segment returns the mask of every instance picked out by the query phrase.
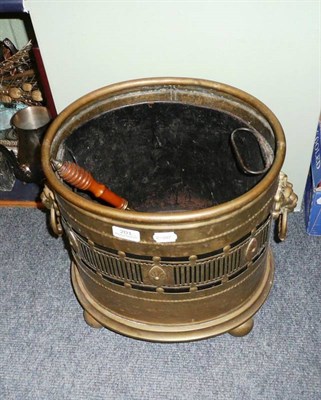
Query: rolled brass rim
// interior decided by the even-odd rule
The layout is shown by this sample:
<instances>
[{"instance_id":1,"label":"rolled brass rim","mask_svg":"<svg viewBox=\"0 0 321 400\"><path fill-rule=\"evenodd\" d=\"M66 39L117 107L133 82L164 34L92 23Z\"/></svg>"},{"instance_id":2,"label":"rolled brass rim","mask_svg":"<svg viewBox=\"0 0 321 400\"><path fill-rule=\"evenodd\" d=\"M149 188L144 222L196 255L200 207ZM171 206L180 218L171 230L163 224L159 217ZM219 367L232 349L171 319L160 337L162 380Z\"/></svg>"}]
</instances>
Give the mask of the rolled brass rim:
<instances>
[{"instance_id":1,"label":"rolled brass rim","mask_svg":"<svg viewBox=\"0 0 321 400\"><path fill-rule=\"evenodd\" d=\"M97 302L86 288L78 271L76 264L72 262L71 274L72 282L77 298L84 309L96 322L98 326L103 326L116 332L136 339L157 342L186 342L199 340L219 335L233 330L250 320L261 307L268 296L273 283L274 271L274 261L271 249L269 247L264 268L264 274L260 283L255 289L251 297L237 309L215 318L211 320L195 324L183 324L159 325L130 320L112 312Z\"/></svg>"},{"instance_id":2,"label":"rolled brass rim","mask_svg":"<svg viewBox=\"0 0 321 400\"><path fill-rule=\"evenodd\" d=\"M272 186L277 178L285 158L286 144L283 130L279 121L269 108L255 97L237 88L224 84L208 80L188 78L169 78L151 78L128 81L107 86L87 94L74 102L61 112L48 129L42 145L42 163L44 172L52 189L65 199L74 205L94 214L125 221L168 224L190 222L197 220L200 221L227 215L249 204ZM115 209L101 205L85 199L66 188L57 178L52 169L50 162L51 147L55 139L56 133L68 118L86 105L92 103L97 99L148 86L158 87L163 85L173 86L179 85L191 88L195 87L218 91L225 94L230 95L246 103L259 111L269 124L275 136L276 147L274 161L269 171L257 185L242 195L230 201L207 208L190 211L183 211L178 213L164 212L154 213L126 211Z\"/></svg>"}]
</instances>

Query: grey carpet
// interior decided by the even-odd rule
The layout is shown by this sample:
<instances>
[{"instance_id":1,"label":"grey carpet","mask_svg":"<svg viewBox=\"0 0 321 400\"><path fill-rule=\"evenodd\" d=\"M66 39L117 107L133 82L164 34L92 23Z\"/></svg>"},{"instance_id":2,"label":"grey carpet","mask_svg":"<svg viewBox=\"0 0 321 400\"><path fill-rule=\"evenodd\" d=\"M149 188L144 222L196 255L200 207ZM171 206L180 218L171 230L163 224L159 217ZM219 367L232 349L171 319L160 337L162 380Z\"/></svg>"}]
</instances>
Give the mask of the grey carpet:
<instances>
[{"instance_id":1,"label":"grey carpet","mask_svg":"<svg viewBox=\"0 0 321 400\"><path fill-rule=\"evenodd\" d=\"M191 343L169 344L150 343L127 338L107 330L93 330L84 323L81 309L73 293L70 282L69 259L62 240L54 238L48 233L44 215L40 210L0 208L1 265L0 298L1 325L0 350L0 399L56 399L75 399L79 400L102 399L143 399L150 400L175 399L288 400L321 400L321 336L320 305L321 293L320 270L321 238L308 236L305 232L302 213L291 214L288 239L282 244L272 243L276 264L276 273L274 286L268 300L256 316L254 330L245 338L237 338L227 335Z\"/></svg>"}]
</instances>

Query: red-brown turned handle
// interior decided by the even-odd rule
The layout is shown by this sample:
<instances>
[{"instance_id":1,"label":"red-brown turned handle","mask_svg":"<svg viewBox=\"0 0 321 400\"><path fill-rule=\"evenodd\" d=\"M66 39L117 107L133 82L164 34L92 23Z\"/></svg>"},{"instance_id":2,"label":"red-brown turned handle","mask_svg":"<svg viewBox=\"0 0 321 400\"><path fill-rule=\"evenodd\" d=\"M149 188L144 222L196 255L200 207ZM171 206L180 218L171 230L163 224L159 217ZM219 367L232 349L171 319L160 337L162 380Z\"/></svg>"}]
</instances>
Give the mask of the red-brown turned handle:
<instances>
[{"instance_id":1,"label":"red-brown turned handle","mask_svg":"<svg viewBox=\"0 0 321 400\"><path fill-rule=\"evenodd\" d=\"M51 163L53 167L61 178L68 183L77 188L81 190L86 190L92 193L96 197L102 199L116 208L121 209L127 209L128 205L128 201L119 196L106 187L105 185L101 183L96 181L90 173L78 165L74 163L68 161L62 162L56 160L52 160Z\"/></svg>"}]
</instances>

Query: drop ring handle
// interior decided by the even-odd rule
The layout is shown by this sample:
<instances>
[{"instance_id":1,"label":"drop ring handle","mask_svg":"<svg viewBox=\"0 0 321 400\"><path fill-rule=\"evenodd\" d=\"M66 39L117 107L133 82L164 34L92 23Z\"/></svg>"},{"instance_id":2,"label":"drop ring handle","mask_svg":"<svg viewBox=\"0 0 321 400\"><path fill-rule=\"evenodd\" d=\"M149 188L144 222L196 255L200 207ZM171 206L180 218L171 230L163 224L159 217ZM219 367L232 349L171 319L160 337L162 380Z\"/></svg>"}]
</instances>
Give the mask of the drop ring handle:
<instances>
[{"instance_id":1,"label":"drop ring handle","mask_svg":"<svg viewBox=\"0 0 321 400\"><path fill-rule=\"evenodd\" d=\"M232 148L236 157L237 163L241 170L247 174L254 175L259 175L264 173L268 171L272 164L274 159L274 153L272 148L262 134L253 129L245 128L236 128L231 134L231 140ZM253 170L247 167L236 144L236 136L240 131L245 131L251 133L256 139L260 149L261 156L263 160L264 164L264 168L259 170Z\"/></svg>"}]
</instances>

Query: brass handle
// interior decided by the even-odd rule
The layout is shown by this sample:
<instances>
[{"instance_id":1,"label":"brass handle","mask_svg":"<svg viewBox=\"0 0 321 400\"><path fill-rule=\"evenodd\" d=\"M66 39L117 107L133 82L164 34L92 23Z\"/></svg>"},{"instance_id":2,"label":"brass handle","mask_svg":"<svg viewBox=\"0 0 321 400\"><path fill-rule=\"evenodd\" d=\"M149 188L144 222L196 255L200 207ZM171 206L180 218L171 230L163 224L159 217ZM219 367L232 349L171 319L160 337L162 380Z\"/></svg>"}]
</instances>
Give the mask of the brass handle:
<instances>
[{"instance_id":1,"label":"brass handle","mask_svg":"<svg viewBox=\"0 0 321 400\"><path fill-rule=\"evenodd\" d=\"M288 212L286 209L279 215L278 220L278 236L281 241L284 241L287 235L287 228L288 222L287 224L288 216Z\"/></svg>"},{"instance_id":2,"label":"brass handle","mask_svg":"<svg viewBox=\"0 0 321 400\"><path fill-rule=\"evenodd\" d=\"M278 188L274 200L274 205L272 213L273 218L278 220L278 236L281 241L284 241L287 235L288 213L293 211L296 207L298 198L293 190L293 186L288 180L287 175L280 171Z\"/></svg>"},{"instance_id":3,"label":"brass handle","mask_svg":"<svg viewBox=\"0 0 321 400\"><path fill-rule=\"evenodd\" d=\"M52 206L50 210L50 224L51 228L56 235L58 236L62 236L63 232L63 228L62 228L60 216L57 213L54 206Z\"/></svg>"},{"instance_id":4,"label":"brass handle","mask_svg":"<svg viewBox=\"0 0 321 400\"><path fill-rule=\"evenodd\" d=\"M231 135L231 143L238 165L243 172L250 175L259 175L264 173L268 171L273 163L274 155L273 150L267 141L262 134L253 129L243 128L238 128L233 131ZM256 140L260 149L261 154L264 164L264 168L260 170L253 170L249 168L244 161L237 145L237 134L240 132L247 132L247 134L252 134Z\"/></svg>"},{"instance_id":5,"label":"brass handle","mask_svg":"<svg viewBox=\"0 0 321 400\"><path fill-rule=\"evenodd\" d=\"M63 228L61 223L60 212L54 194L50 188L46 185L45 185L43 190L41 194L41 198L42 202L46 208L50 210L50 224L51 228L55 235L60 236L62 236L63 232Z\"/></svg>"}]
</instances>

